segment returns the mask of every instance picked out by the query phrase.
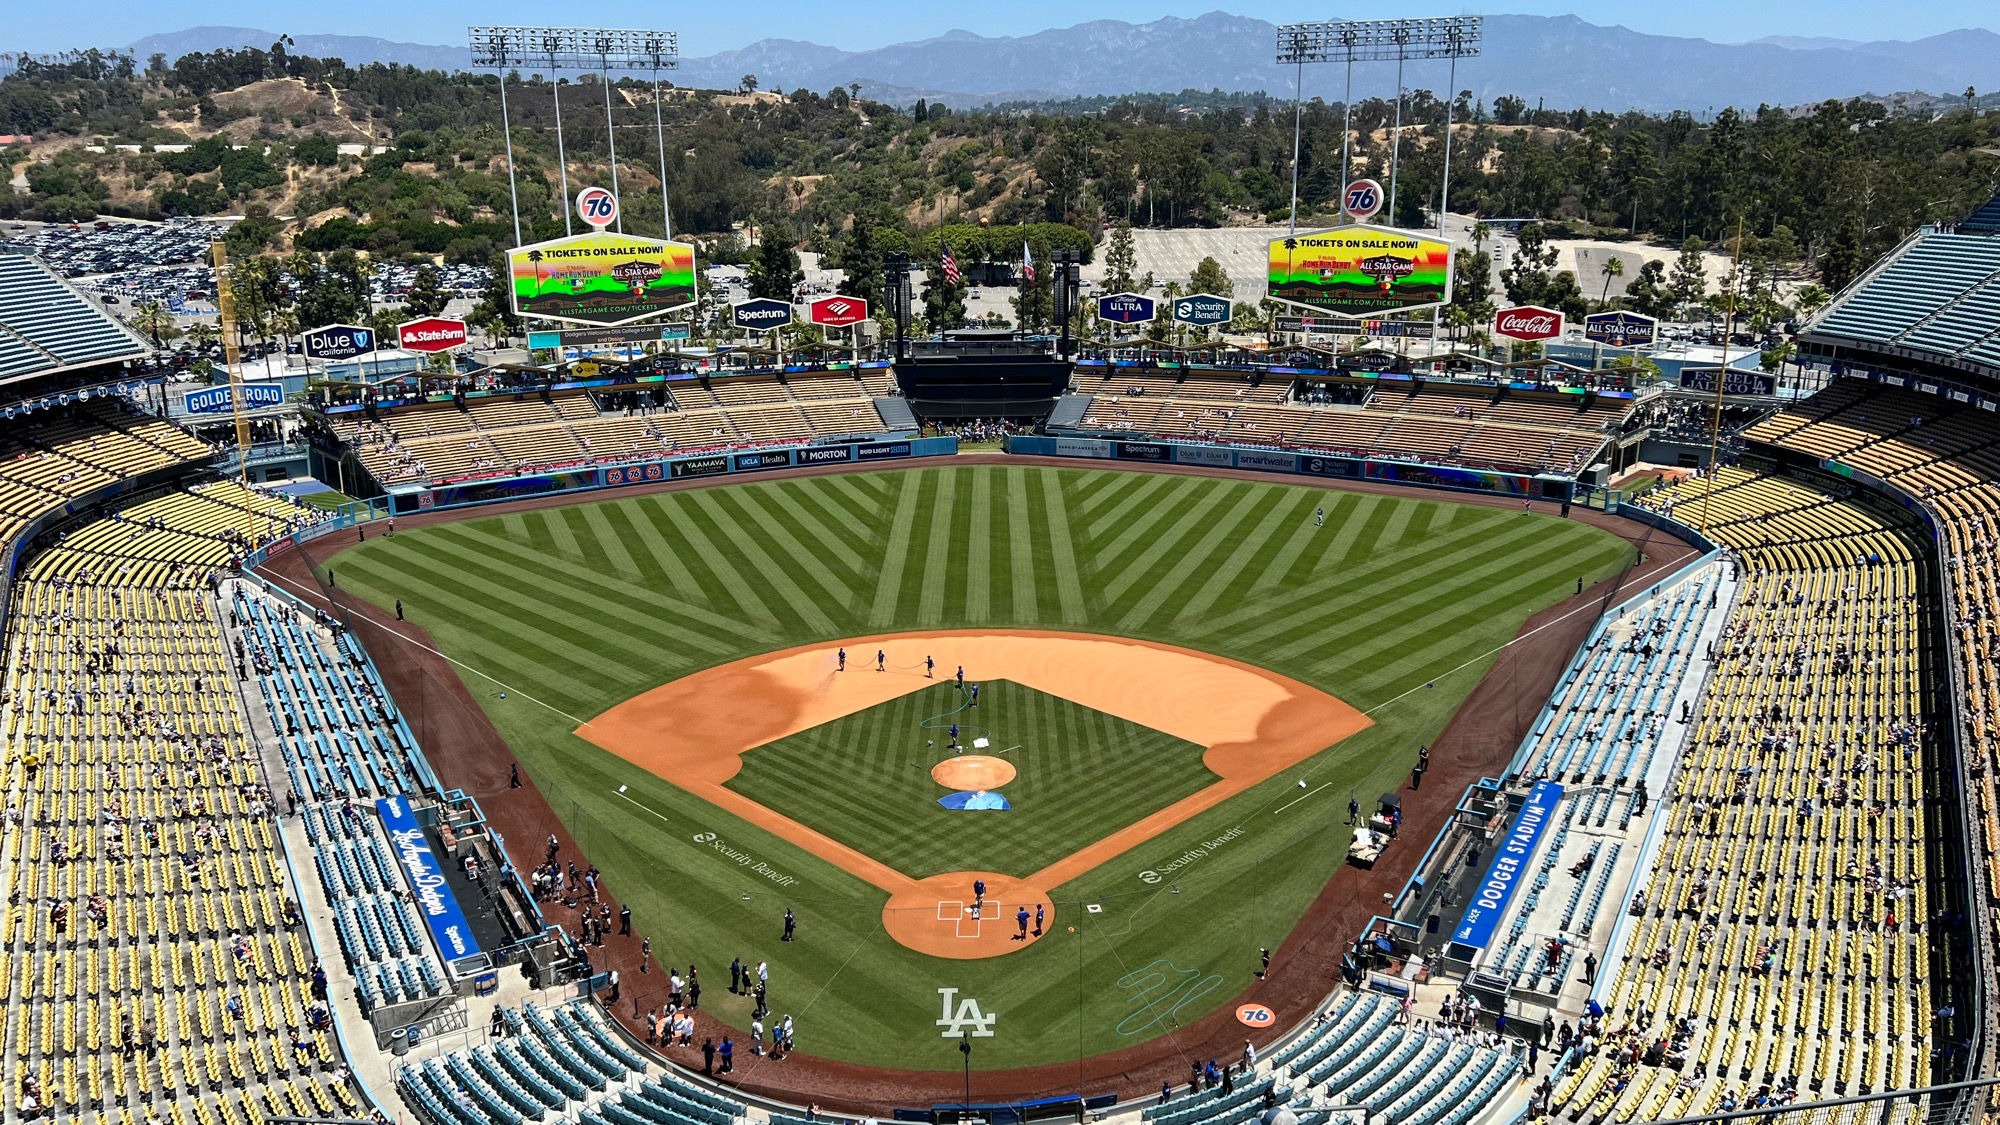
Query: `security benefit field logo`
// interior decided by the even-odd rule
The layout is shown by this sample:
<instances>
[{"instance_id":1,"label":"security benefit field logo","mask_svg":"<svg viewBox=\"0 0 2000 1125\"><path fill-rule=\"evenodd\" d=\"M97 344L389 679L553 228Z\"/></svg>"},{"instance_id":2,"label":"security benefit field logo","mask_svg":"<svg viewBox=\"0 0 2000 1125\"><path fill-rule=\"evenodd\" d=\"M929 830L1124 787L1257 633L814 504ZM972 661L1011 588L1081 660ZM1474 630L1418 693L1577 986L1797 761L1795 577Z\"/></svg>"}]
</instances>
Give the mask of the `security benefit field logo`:
<instances>
[{"instance_id":1,"label":"security benefit field logo","mask_svg":"<svg viewBox=\"0 0 2000 1125\"><path fill-rule=\"evenodd\" d=\"M941 1014L935 1025L943 1029L940 1037L950 1039L966 1037L995 1037L994 1027L998 1013L984 1011L976 999L968 997L954 1001L958 993L956 987L941 987L937 990L940 996Z\"/></svg>"}]
</instances>

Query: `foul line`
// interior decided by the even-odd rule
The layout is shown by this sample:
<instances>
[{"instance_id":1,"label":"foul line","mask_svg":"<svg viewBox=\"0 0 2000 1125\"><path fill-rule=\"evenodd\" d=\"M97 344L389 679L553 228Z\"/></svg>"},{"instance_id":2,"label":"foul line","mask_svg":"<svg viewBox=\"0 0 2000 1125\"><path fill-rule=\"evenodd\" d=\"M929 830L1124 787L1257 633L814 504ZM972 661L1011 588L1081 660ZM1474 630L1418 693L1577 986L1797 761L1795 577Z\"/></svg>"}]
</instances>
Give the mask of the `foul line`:
<instances>
[{"instance_id":1,"label":"foul line","mask_svg":"<svg viewBox=\"0 0 2000 1125\"><path fill-rule=\"evenodd\" d=\"M614 795L623 799L660 820L663 823L671 825L671 823L666 817L655 810L630 797L624 792L622 786L618 789L613 791Z\"/></svg>"},{"instance_id":2,"label":"foul line","mask_svg":"<svg viewBox=\"0 0 2000 1125\"><path fill-rule=\"evenodd\" d=\"M1327 781L1273 810L1274 815L1302 801L1329 786L1332 783Z\"/></svg>"},{"instance_id":3,"label":"foul line","mask_svg":"<svg viewBox=\"0 0 2000 1125\"><path fill-rule=\"evenodd\" d=\"M578 728L590 725L588 721L580 719L501 680L386 625L364 617L369 624L423 651L433 654L453 666L477 676L521 698L544 708L564 718ZM266 572L265 580L291 587L304 595L315 596L331 609L339 609L321 591L311 590L278 574Z\"/></svg>"}]
</instances>

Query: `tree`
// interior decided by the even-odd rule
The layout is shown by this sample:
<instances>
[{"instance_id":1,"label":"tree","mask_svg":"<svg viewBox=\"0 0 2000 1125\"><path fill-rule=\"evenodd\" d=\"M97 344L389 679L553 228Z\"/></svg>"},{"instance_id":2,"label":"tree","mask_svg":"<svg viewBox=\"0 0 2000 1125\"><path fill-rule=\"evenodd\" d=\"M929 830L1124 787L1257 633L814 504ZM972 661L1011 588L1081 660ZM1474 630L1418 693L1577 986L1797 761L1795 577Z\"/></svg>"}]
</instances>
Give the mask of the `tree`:
<instances>
[{"instance_id":1,"label":"tree","mask_svg":"<svg viewBox=\"0 0 2000 1125\"><path fill-rule=\"evenodd\" d=\"M1603 282L1599 303L1600 307L1609 307L1608 293L1612 280L1624 275L1624 263L1621 257L1614 253L1608 255L1600 271L1603 278Z\"/></svg>"},{"instance_id":2,"label":"tree","mask_svg":"<svg viewBox=\"0 0 2000 1125\"><path fill-rule=\"evenodd\" d=\"M1223 297L1233 296L1233 284L1226 272L1212 256L1204 256L1191 273L1188 284L1188 293L1202 293Z\"/></svg>"},{"instance_id":3,"label":"tree","mask_svg":"<svg viewBox=\"0 0 2000 1125\"><path fill-rule=\"evenodd\" d=\"M1450 311L1456 314L1454 326L1463 327L1485 323L1490 320L1495 310L1491 298L1491 257L1485 253L1460 249L1455 254L1453 266L1454 271L1452 300Z\"/></svg>"},{"instance_id":4,"label":"tree","mask_svg":"<svg viewBox=\"0 0 2000 1125\"><path fill-rule=\"evenodd\" d=\"M960 327L965 323L966 311L964 287L947 281L941 269L927 269L923 296L923 320L931 332L941 332Z\"/></svg>"},{"instance_id":5,"label":"tree","mask_svg":"<svg viewBox=\"0 0 2000 1125\"><path fill-rule=\"evenodd\" d=\"M1666 314L1670 301L1670 294L1666 284L1666 268L1663 262L1656 260L1649 260L1642 265L1636 277L1625 288L1625 305L1634 311L1647 316L1660 317Z\"/></svg>"},{"instance_id":6,"label":"tree","mask_svg":"<svg viewBox=\"0 0 2000 1125\"><path fill-rule=\"evenodd\" d=\"M1547 243L1543 229L1539 224L1526 224L1518 231L1516 251L1508 268L1501 272L1501 281L1510 302L1515 304L1550 305L1547 295L1551 282L1550 271L1558 258L1555 248Z\"/></svg>"},{"instance_id":7,"label":"tree","mask_svg":"<svg viewBox=\"0 0 2000 1125\"><path fill-rule=\"evenodd\" d=\"M1795 298L1799 314L1803 317L1809 317L1831 300L1831 294L1819 285L1809 283L1796 292Z\"/></svg>"},{"instance_id":8,"label":"tree","mask_svg":"<svg viewBox=\"0 0 2000 1125\"><path fill-rule=\"evenodd\" d=\"M804 277L796 250L778 232L783 225L766 220L761 226L763 232L756 256L749 269L749 286L752 297L791 301L795 293L795 288Z\"/></svg>"},{"instance_id":9,"label":"tree","mask_svg":"<svg viewBox=\"0 0 2000 1125\"><path fill-rule=\"evenodd\" d=\"M440 315L444 310L451 296L441 285L437 269L427 264L418 268L404 299L404 314L410 318L432 317Z\"/></svg>"},{"instance_id":10,"label":"tree","mask_svg":"<svg viewBox=\"0 0 2000 1125\"><path fill-rule=\"evenodd\" d=\"M871 307L881 308L884 289L885 254L876 225L871 216L856 215L851 230L838 247L837 262L845 277L843 292L869 300Z\"/></svg>"},{"instance_id":11,"label":"tree","mask_svg":"<svg viewBox=\"0 0 2000 1125\"><path fill-rule=\"evenodd\" d=\"M757 77L753 74L744 74L739 81L739 87L742 92L748 94L754 94L758 87Z\"/></svg>"},{"instance_id":12,"label":"tree","mask_svg":"<svg viewBox=\"0 0 2000 1125\"><path fill-rule=\"evenodd\" d=\"M134 309L133 326L150 338L157 349L181 335L180 330L171 313L157 302L149 302Z\"/></svg>"},{"instance_id":13,"label":"tree","mask_svg":"<svg viewBox=\"0 0 2000 1125\"><path fill-rule=\"evenodd\" d=\"M1790 340L1784 340L1774 347L1764 350L1760 355L1760 370L1769 373L1775 373L1781 370L1783 366L1792 356L1795 350L1795 343Z\"/></svg>"},{"instance_id":14,"label":"tree","mask_svg":"<svg viewBox=\"0 0 2000 1125\"><path fill-rule=\"evenodd\" d=\"M1669 287L1675 303L1680 306L1688 306L1700 303L1707 290L1706 273L1702 255L1704 245L1699 238L1691 237L1684 241L1672 272Z\"/></svg>"},{"instance_id":15,"label":"tree","mask_svg":"<svg viewBox=\"0 0 2000 1125\"><path fill-rule=\"evenodd\" d=\"M1104 283L1107 290L1114 293L1131 291L1135 283L1136 255L1131 224L1128 218L1119 222L1110 235L1105 254L1106 277Z\"/></svg>"}]
</instances>

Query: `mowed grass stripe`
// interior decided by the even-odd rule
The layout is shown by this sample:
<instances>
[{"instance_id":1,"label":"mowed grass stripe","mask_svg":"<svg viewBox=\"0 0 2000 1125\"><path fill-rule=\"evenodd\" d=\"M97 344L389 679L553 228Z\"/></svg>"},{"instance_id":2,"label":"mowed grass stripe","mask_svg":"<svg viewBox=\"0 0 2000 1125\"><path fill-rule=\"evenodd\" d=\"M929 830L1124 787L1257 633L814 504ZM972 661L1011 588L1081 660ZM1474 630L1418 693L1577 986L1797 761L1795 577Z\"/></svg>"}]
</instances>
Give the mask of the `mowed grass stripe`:
<instances>
[{"instance_id":1,"label":"mowed grass stripe","mask_svg":"<svg viewBox=\"0 0 2000 1125\"><path fill-rule=\"evenodd\" d=\"M872 629L886 629L895 620L904 573L908 565L921 495L920 483L927 470L897 472L887 479L893 479L896 496L895 511L883 549L873 604L867 621Z\"/></svg>"},{"instance_id":2,"label":"mowed grass stripe","mask_svg":"<svg viewBox=\"0 0 2000 1125\"><path fill-rule=\"evenodd\" d=\"M1282 496L1262 494L1247 487L1220 494L1226 508L1218 520L1206 523L1200 537L1182 545L1180 554L1162 574L1148 576L1147 582L1134 588L1143 595L1120 616L1134 628L1147 629L1153 617L1173 598L1177 607L1191 593L1228 585L1231 576L1212 564L1213 557L1236 541L1239 528L1248 523L1254 532L1266 514L1281 501Z\"/></svg>"},{"instance_id":3,"label":"mowed grass stripe","mask_svg":"<svg viewBox=\"0 0 2000 1125\"><path fill-rule=\"evenodd\" d=\"M599 503L578 505L573 510L579 514L584 525L590 533L590 539L602 551L601 562L612 570L636 581L644 578L636 561L627 549L621 535L615 530L606 513L607 505Z\"/></svg>"},{"instance_id":4,"label":"mowed grass stripe","mask_svg":"<svg viewBox=\"0 0 2000 1125\"><path fill-rule=\"evenodd\" d=\"M1364 545L1371 552L1380 545L1382 534L1392 513L1402 506L1377 495L1367 495L1349 512L1343 513L1337 524L1329 522L1328 526L1317 530L1330 531L1321 550L1315 554L1309 551L1304 567L1295 563L1286 579L1293 583L1301 583L1314 576L1323 575L1342 566L1353 552Z\"/></svg>"},{"instance_id":5,"label":"mowed grass stripe","mask_svg":"<svg viewBox=\"0 0 2000 1125\"><path fill-rule=\"evenodd\" d=\"M1477 581L1534 554L1540 547L1533 537L1516 535L1494 542L1469 543L1452 554L1452 567L1424 582L1411 582L1408 577L1421 552L1412 548L1385 559L1371 579L1359 580L1339 597L1319 601L1320 614L1299 611L1315 603L1304 599L1287 613L1273 613L1261 624L1239 626L1231 631L1239 641L1271 646L1288 633L1317 627L1317 644L1336 645L1342 637L1361 631L1381 629L1397 607L1419 605L1455 596L1460 591L1477 591ZM1342 624L1329 628L1313 624L1319 616L1338 618Z\"/></svg>"},{"instance_id":6,"label":"mowed grass stripe","mask_svg":"<svg viewBox=\"0 0 2000 1125\"><path fill-rule=\"evenodd\" d=\"M981 473L974 476L970 483L971 499L964 516L964 525L953 529L966 558L965 579L966 588L963 611L969 624L985 624L992 619L992 553L988 537L995 528L993 507L994 473Z\"/></svg>"},{"instance_id":7,"label":"mowed grass stripe","mask_svg":"<svg viewBox=\"0 0 2000 1125\"><path fill-rule=\"evenodd\" d=\"M801 536L797 525L778 516L772 509L778 498L768 489L720 490L726 507L733 507L747 523L762 533L756 540L756 549L775 561L776 556L796 560L811 560L813 565L795 567L791 575L798 588L817 606L828 600L843 606L853 599L854 591L836 565L823 554L833 546L818 536ZM817 588L818 593L804 588L809 583Z\"/></svg>"},{"instance_id":8,"label":"mowed grass stripe","mask_svg":"<svg viewBox=\"0 0 2000 1125\"><path fill-rule=\"evenodd\" d=\"M609 575L595 573L582 576L598 595L607 592L622 600L624 606L643 605L686 620L689 626L702 626L746 638L754 637L757 631L737 619L718 614L653 587L620 581ZM451 525L459 534L440 537L446 542L464 544L466 549L458 554L462 566L491 576L495 584L508 583L510 574L538 572L541 560L529 550L492 534L474 522ZM578 608L601 603L601 597L591 597L579 588L550 584L548 588L537 588L537 597L568 597ZM524 571L512 571L489 565L497 556L516 560ZM621 609L611 620L623 622L625 609ZM475 546L482 554L469 553Z\"/></svg>"},{"instance_id":9,"label":"mowed grass stripe","mask_svg":"<svg viewBox=\"0 0 2000 1125\"><path fill-rule=\"evenodd\" d=\"M385 590L405 590L439 617L421 622L442 644L455 635L462 643L451 646L464 664L502 683L534 686L534 694L566 710L590 709L586 700L602 688L569 674L568 668L603 662L605 658L591 649L573 645L529 623L512 618L502 620L483 612L487 605L464 594L460 588L432 583L428 572L398 570L383 557L350 560L345 568L364 581L356 588L369 589L370 582ZM485 680L468 680L476 694L485 694L491 687Z\"/></svg>"},{"instance_id":10,"label":"mowed grass stripe","mask_svg":"<svg viewBox=\"0 0 2000 1125\"><path fill-rule=\"evenodd\" d=\"M1004 470L1006 476L1010 533L1005 543L1009 558L1011 621L1035 623L1039 616L1039 567L1038 552L1048 539L1043 523L1047 512L1035 509L1030 495L1028 470L1015 466Z\"/></svg>"},{"instance_id":11,"label":"mowed grass stripe","mask_svg":"<svg viewBox=\"0 0 2000 1125\"><path fill-rule=\"evenodd\" d=\"M749 566L739 575L743 581L762 580L783 598L783 606L810 630L823 635L834 633L832 620L823 608L824 598L806 590L800 585L798 574L816 576L815 584L823 587L833 579L825 576L824 568L813 566L811 553L791 555L783 562L773 555L761 536L746 527L739 517L728 521L728 537L738 556ZM754 523L759 506L756 500L748 497L749 490L700 489L690 492L721 519L726 515L749 516Z\"/></svg>"},{"instance_id":12,"label":"mowed grass stripe","mask_svg":"<svg viewBox=\"0 0 2000 1125\"><path fill-rule=\"evenodd\" d=\"M704 600L706 595L688 565L660 533L657 523L662 516L659 497L649 497L639 503L623 506L640 542L662 576L667 591L684 602Z\"/></svg>"},{"instance_id":13,"label":"mowed grass stripe","mask_svg":"<svg viewBox=\"0 0 2000 1125\"><path fill-rule=\"evenodd\" d=\"M958 576L954 558L953 516L960 488L940 474L927 474L928 505L920 507L926 532L926 548L919 562L922 567L919 598L914 619L921 625L936 626L944 622L947 588Z\"/></svg>"},{"instance_id":14,"label":"mowed grass stripe","mask_svg":"<svg viewBox=\"0 0 2000 1125\"><path fill-rule=\"evenodd\" d=\"M1149 521L1139 517L1154 515L1162 499L1170 495L1187 495L1171 488L1172 478L1162 474L1136 473L1114 473L1105 475L1130 478L1138 482L1135 486L1119 491L1117 502L1106 509L1104 514L1089 521L1081 538L1093 555L1105 553L1104 540L1115 533L1122 536L1131 531L1135 523L1145 526ZM1060 479L1064 488L1090 487L1092 483L1087 476L1065 474Z\"/></svg>"},{"instance_id":15,"label":"mowed grass stripe","mask_svg":"<svg viewBox=\"0 0 2000 1125\"><path fill-rule=\"evenodd\" d=\"M1128 594L1138 593L1141 597L1150 585L1160 580L1153 572L1174 567L1176 559L1184 559L1190 547L1214 534L1217 520L1230 518L1226 508L1239 494L1234 487L1222 487L1210 491L1196 503L1183 510L1173 524L1151 538L1139 554L1121 564L1105 586L1104 597L1115 613L1125 603Z\"/></svg>"},{"instance_id":16,"label":"mowed grass stripe","mask_svg":"<svg viewBox=\"0 0 2000 1125\"><path fill-rule=\"evenodd\" d=\"M839 516L808 497L825 494L804 494L788 482L786 486L769 487L760 491L767 514L773 506L783 513L795 541L812 545L813 554L823 559L830 555L851 579L866 575L867 563L853 544L863 539L858 523Z\"/></svg>"},{"instance_id":17,"label":"mowed grass stripe","mask_svg":"<svg viewBox=\"0 0 2000 1125\"><path fill-rule=\"evenodd\" d=\"M670 500L663 504L663 513L676 535L693 548L695 561L699 562L703 588L710 592L710 602L718 606L731 605L746 619L768 626L776 626L777 618L751 585L743 580L739 568L717 564L727 561L724 541L718 538L720 530L707 510L697 506L694 497L706 489L672 494Z\"/></svg>"},{"instance_id":18,"label":"mowed grass stripe","mask_svg":"<svg viewBox=\"0 0 2000 1125\"><path fill-rule=\"evenodd\" d=\"M649 658L656 649L634 633L649 633L668 644L684 643L696 634L693 630L648 620L638 606L623 606L590 596L575 586L554 585L537 591L533 606L521 608L526 623L511 615L495 619L512 628L531 623L536 629L521 635L579 639L579 652L589 652L587 638L601 631L605 645L639 658ZM469 535L466 540L435 539L433 553L425 562L423 571L402 571L408 582L424 584L424 590L436 591L461 606L491 605L491 596L482 597L480 591L499 589L510 571L486 554ZM468 578L481 580L469 589L438 584L442 580L462 580ZM382 556L387 567L395 568L394 556Z\"/></svg>"},{"instance_id":19,"label":"mowed grass stripe","mask_svg":"<svg viewBox=\"0 0 2000 1125\"><path fill-rule=\"evenodd\" d=\"M1267 554L1301 551L1316 531L1311 516L1316 500L1311 494L1300 491L1273 491L1263 510L1262 518L1242 536L1226 556L1217 562L1214 576L1181 602L1170 624L1198 619L1206 615L1223 595L1233 595L1231 601L1248 593L1254 560ZM1289 528L1289 536L1277 553L1269 547L1275 536Z\"/></svg>"},{"instance_id":20,"label":"mowed grass stripe","mask_svg":"<svg viewBox=\"0 0 2000 1125\"><path fill-rule=\"evenodd\" d=\"M1046 533L1050 554L1050 566L1054 580L1060 619L1066 625L1082 625L1089 619L1081 571L1071 538L1063 481L1052 476L1039 476L1032 483L1042 491L1044 524L1041 529Z\"/></svg>"},{"instance_id":21,"label":"mowed grass stripe","mask_svg":"<svg viewBox=\"0 0 2000 1125\"><path fill-rule=\"evenodd\" d=\"M1155 482L1154 474L1123 472L1084 473L1072 475L1065 471L1062 479L1066 488L1072 489L1076 504L1075 511L1080 520L1086 540L1101 533L1096 529L1104 522L1102 514L1136 492L1147 488Z\"/></svg>"}]
</instances>

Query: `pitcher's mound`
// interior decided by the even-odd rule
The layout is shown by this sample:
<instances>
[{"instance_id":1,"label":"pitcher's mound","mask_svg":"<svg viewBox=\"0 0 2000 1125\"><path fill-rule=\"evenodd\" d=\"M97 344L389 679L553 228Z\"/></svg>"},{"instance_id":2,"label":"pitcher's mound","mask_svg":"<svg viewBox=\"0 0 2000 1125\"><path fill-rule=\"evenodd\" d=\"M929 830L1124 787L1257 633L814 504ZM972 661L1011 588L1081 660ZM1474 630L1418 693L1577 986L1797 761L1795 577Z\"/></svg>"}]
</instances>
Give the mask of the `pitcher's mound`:
<instances>
[{"instance_id":1,"label":"pitcher's mound","mask_svg":"<svg viewBox=\"0 0 2000 1125\"><path fill-rule=\"evenodd\" d=\"M939 784L953 790L989 790L999 788L1015 778L1017 771L1011 763L1001 758L988 755L965 755L945 759L933 767L931 774Z\"/></svg>"}]
</instances>

